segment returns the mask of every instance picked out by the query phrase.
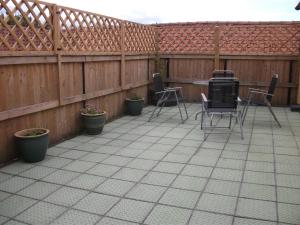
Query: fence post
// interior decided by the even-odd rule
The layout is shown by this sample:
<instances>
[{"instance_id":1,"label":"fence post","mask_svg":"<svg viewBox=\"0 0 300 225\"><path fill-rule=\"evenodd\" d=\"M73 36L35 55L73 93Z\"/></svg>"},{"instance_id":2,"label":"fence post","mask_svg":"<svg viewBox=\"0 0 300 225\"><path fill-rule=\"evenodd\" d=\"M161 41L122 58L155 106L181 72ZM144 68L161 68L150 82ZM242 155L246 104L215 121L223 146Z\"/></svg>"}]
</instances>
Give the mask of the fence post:
<instances>
[{"instance_id":1,"label":"fence post","mask_svg":"<svg viewBox=\"0 0 300 225\"><path fill-rule=\"evenodd\" d=\"M297 104L300 104L300 55L298 58L298 80L297 95Z\"/></svg>"},{"instance_id":2,"label":"fence post","mask_svg":"<svg viewBox=\"0 0 300 225\"><path fill-rule=\"evenodd\" d=\"M121 80L120 78L121 83L120 85L122 89L125 88L125 23L123 20L121 23Z\"/></svg>"},{"instance_id":3,"label":"fence post","mask_svg":"<svg viewBox=\"0 0 300 225\"><path fill-rule=\"evenodd\" d=\"M219 49L220 51L219 47L220 33L219 26L215 26L214 33L214 67L217 71L220 67L220 54Z\"/></svg>"},{"instance_id":4,"label":"fence post","mask_svg":"<svg viewBox=\"0 0 300 225\"><path fill-rule=\"evenodd\" d=\"M53 31L53 45L54 51L56 54L59 49L60 51L60 39L59 37L60 33L59 16L60 12L58 11L57 6L55 3L53 6L52 4L52 15Z\"/></svg>"}]
</instances>

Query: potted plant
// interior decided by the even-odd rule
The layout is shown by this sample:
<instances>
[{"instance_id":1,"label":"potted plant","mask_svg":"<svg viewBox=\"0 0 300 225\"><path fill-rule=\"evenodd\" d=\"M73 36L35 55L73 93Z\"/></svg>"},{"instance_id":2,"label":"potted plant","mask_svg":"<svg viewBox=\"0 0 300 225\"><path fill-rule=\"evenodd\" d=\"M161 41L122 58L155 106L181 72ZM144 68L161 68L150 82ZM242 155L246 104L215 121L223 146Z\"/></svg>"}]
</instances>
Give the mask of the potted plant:
<instances>
[{"instance_id":1,"label":"potted plant","mask_svg":"<svg viewBox=\"0 0 300 225\"><path fill-rule=\"evenodd\" d=\"M135 93L129 93L129 94L125 101L125 105L127 114L134 116L142 114L141 113L143 108L144 102L144 98L143 98L139 96Z\"/></svg>"},{"instance_id":2,"label":"potted plant","mask_svg":"<svg viewBox=\"0 0 300 225\"><path fill-rule=\"evenodd\" d=\"M48 146L48 139L49 129L41 128L29 128L31 129L27 129L16 132L14 135L16 139L16 145L17 149L20 153L21 157L27 162L37 162L42 161L45 157Z\"/></svg>"},{"instance_id":3,"label":"potted plant","mask_svg":"<svg viewBox=\"0 0 300 225\"><path fill-rule=\"evenodd\" d=\"M85 130L87 134L94 135L99 134L102 132L104 125L106 121L106 112L97 108L93 106L87 106L81 110L82 123Z\"/></svg>"}]
</instances>

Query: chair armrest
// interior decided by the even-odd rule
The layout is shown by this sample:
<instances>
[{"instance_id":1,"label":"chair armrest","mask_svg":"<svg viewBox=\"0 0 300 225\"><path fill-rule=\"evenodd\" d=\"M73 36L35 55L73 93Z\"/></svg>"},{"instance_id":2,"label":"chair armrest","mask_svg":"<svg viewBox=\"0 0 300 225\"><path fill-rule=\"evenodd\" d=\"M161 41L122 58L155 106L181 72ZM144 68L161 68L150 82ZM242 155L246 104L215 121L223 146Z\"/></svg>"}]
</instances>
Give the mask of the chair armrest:
<instances>
[{"instance_id":1,"label":"chair armrest","mask_svg":"<svg viewBox=\"0 0 300 225\"><path fill-rule=\"evenodd\" d=\"M275 96L272 94L270 94L266 92L260 91L251 91L251 93L260 94L268 96Z\"/></svg>"},{"instance_id":2,"label":"chair armrest","mask_svg":"<svg viewBox=\"0 0 300 225\"><path fill-rule=\"evenodd\" d=\"M204 93L201 93L201 95L203 102L207 103L208 101Z\"/></svg>"},{"instance_id":3,"label":"chair armrest","mask_svg":"<svg viewBox=\"0 0 300 225\"><path fill-rule=\"evenodd\" d=\"M250 92L255 92L255 91L267 93L267 91L263 89L249 88Z\"/></svg>"},{"instance_id":4,"label":"chair armrest","mask_svg":"<svg viewBox=\"0 0 300 225\"><path fill-rule=\"evenodd\" d=\"M182 87L169 87L165 88L165 90L175 90L182 89Z\"/></svg>"}]
</instances>

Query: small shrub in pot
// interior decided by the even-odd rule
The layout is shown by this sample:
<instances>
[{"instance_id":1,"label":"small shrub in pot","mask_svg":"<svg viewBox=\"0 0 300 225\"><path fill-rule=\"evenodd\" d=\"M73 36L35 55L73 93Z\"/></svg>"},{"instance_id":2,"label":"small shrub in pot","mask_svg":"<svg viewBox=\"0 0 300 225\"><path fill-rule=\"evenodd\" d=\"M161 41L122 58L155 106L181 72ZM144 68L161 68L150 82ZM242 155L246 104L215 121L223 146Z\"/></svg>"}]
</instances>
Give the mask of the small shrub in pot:
<instances>
[{"instance_id":1,"label":"small shrub in pot","mask_svg":"<svg viewBox=\"0 0 300 225\"><path fill-rule=\"evenodd\" d=\"M88 105L90 106L87 106L81 110L81 115L83 127L87 134L93 135L100 134L102 131L106 121L106 112L97 108L93 106Z\"/></svg>"}]
</instances>

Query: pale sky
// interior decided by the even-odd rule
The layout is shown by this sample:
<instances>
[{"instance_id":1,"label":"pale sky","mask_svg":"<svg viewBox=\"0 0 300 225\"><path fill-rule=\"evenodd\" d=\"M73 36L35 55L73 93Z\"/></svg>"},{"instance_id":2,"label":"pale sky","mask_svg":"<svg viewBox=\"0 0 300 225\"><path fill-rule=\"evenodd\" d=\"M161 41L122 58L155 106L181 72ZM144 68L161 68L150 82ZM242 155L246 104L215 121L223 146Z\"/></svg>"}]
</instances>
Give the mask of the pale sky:
<instances>
[{"instance_id":1,"label":"pale sky","mask_svg":"<svg viewBox=\"0 0 300 225\"><path fill-rule=\"evenodd\" d=\"M73 0L45 0L43 1L54 3L61 5L97 13L104 15L146 24L153 23L185 22L206 21L300 21L300 10L296 12L295 7L300 0L179 0L150 0L146 1L140 0L85 0L81 1Z\"/></svg>"}]
</instances>

